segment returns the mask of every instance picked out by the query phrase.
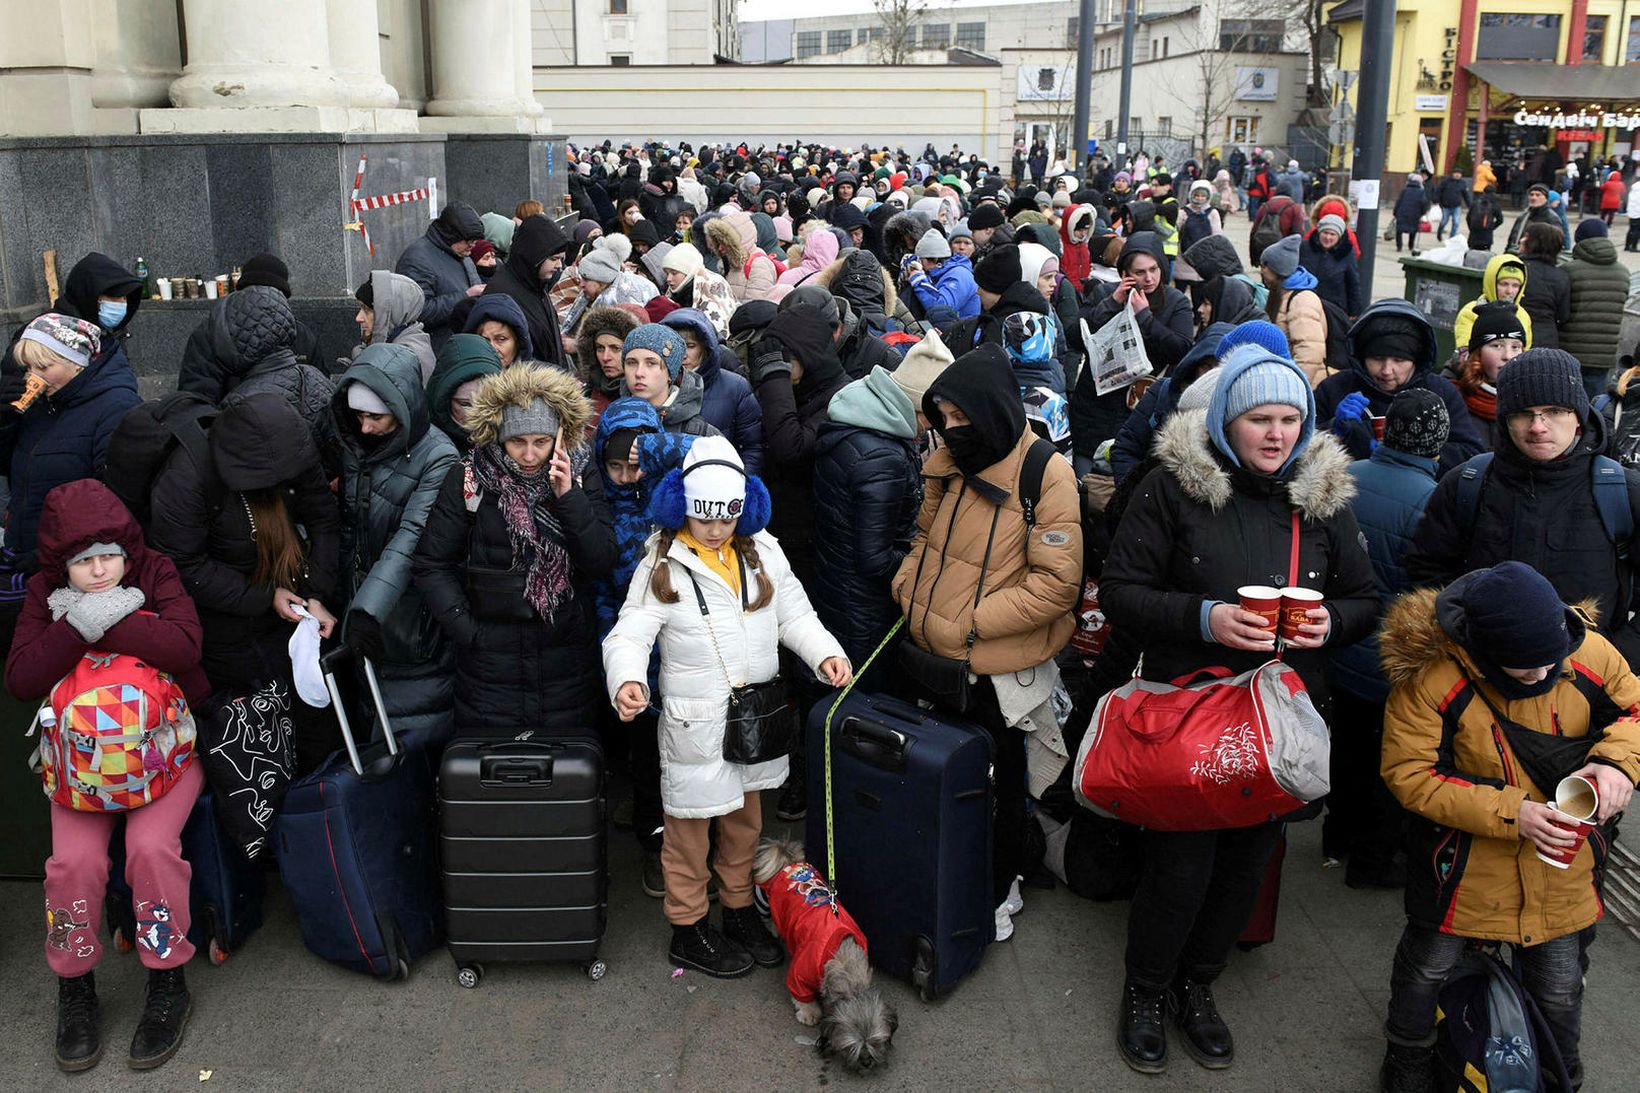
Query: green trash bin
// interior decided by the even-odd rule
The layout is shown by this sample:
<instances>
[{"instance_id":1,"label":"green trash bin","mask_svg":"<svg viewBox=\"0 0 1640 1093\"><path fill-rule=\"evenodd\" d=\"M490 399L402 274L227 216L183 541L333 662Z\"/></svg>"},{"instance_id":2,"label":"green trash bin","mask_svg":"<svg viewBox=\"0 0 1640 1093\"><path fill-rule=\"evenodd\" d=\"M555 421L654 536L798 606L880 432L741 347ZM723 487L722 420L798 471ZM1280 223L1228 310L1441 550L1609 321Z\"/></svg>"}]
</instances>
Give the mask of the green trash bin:
<instances>
[{"instance_id":1,"label":"green trash bin","mask_svg":"<svg viewBox=\"0 0 1640 1093\"><path fill-rule=\"evenodd\" d=\"M35 879L43 878L45 862L51 851L49 804L43 792L40 776L29 767L28 759L39 740L38 734L27 735L39 708L39 702L20 702L0 689L0 826L5 832L0 841L0 878Z\"/></svg>"},{"instance_id":2,"label":"green trash bin","mask_svg":"<svg viewBox=\"0 0 1640 1093\"><path fill-rule=\"evenodd\" d=\"M1437 367L1452 357L1455 349L1454 327L1457 314L1465 304L1481 295L1484 271L1414 258L1401 258L1405 279L1404 297L1413 303L1430 321L1434 329L1437 345Z\"/></svg>"}]
</instances>

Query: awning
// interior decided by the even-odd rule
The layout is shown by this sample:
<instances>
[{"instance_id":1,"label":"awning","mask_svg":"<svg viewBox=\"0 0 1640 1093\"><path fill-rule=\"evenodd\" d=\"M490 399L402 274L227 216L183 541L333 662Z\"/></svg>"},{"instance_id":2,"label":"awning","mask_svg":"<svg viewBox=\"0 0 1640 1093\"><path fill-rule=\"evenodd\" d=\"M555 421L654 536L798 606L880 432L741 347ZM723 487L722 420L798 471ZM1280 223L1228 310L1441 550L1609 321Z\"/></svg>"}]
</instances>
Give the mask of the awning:
<instances>
[{"instance_id":1,"label":"awning","mask_svg":"<svg viewBox=\"0 0 1640 1093\"><path fill-rule=\"evenodd\" d=\"M1518 98L1602 103L1640 101L1640 72L1633 66L1607 66L1588 64L1570 66L1528 61L1476 61L1463 66L1471 75L1488 84Z\"/></svg>"}]
</instances>

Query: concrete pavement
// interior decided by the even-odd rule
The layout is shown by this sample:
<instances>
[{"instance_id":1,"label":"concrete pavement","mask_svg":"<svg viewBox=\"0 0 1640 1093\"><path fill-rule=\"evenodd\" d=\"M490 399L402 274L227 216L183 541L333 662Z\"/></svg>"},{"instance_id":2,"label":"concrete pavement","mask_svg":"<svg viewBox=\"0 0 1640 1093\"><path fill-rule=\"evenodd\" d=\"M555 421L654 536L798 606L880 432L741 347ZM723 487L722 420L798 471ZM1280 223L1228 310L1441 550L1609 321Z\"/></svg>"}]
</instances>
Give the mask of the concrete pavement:
<instances>
[{"instance_id":1,"label":"concrete pavement","mask_svg":"<svg viewBox=\"0 0 1640 1093\"><path fill-rule=\"evenodd\" d=\"M282 889L270 893L267 925L221 968L197 961L189 968L196 1009L183 1048L165 1068L142 1076L126 1070L124 1056L141 1003L144 974L134 954L110 954L98 972L109 1051L96 1071L61 1076L51 1060L55 985L40 955L40 887L19 881L0 884L0 917L14 927L0 948L7 989L0 996L0 1083L27 1090L435 1090L496 1088L710 1090L810 1089L828 1085L910 1090L968 1088L1191 1091L1374 1090L1390 960L1401 922L1399 894L1347 890L1340 870L1321 870L1318 824L1292 830L1276 943L1235 957L1218 990L1221 1008L1238 1038L1239 1059L1229 1071L1208 1073L1176 1049L1167 1075L1147 1079L1128 1070L1115 1055L1114 1038L1126 904L1095 904L1061 890L1028 893L1013 940L991 947L979 971L945 1000L924 1005L904 983L885 981L901 1020L889 1069L859 1080L824 1064L808 1045L813 1033L793 1021L781 971L763 971L733 982L670 973L660 902L641 895L637 847L627 834L612 835L612 903L605 979L593 984L573 965L491 965L476 991L457 987L450 957L440 950L422 959L407 982L386 984L325 964L304 951ZM1630 1089L1640 1033L1632 1006L1633 983L1640 981L1640 945L1610 925L1594 949L1586 999L1584 1044L1590 1091Z\"/></svg>"}]
</instances>

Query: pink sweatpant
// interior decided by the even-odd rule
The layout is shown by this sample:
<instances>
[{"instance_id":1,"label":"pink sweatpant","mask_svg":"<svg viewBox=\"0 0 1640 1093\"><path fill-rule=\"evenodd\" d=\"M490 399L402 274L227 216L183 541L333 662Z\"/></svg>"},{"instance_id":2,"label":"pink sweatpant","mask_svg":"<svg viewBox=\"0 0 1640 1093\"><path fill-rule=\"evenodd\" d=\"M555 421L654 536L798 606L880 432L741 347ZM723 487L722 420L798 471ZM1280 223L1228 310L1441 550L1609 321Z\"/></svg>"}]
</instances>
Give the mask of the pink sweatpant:
<instances>
[{"instance_id":1,"label":"pink sweatpant","mask_svg":"<svg viewBox=\"0 0 1640 1093\"><path fill-rule=\"evenodd\" d=\"M190 866L182 857L179 837L203 785L202 765L196 758L178 781L159 800L126 812L93 813L51 804L53 852L47 862L44 887L47 925L45 949L48 964L58 976L75 977L91 971L100 960L102 946L99 938L110 865L108 850L111 836L121 817L125 818L126 878L133 891L137 922L136 944L142 963L149 968L168 968L184 964L195 953L186 936L190 925Z\"/></svg>"}]
</instances>

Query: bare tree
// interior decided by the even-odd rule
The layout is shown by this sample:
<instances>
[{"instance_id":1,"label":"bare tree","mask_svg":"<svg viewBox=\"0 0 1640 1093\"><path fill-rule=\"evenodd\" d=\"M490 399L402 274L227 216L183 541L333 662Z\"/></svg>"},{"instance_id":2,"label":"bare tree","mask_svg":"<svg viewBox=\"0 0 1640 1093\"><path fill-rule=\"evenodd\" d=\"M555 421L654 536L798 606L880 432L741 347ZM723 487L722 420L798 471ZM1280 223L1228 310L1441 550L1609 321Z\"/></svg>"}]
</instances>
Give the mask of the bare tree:
<instances>
[{"instance_id":1,"label":"bare tree","mask_svg":"<svg viewBox=\"0 0 1640 1093\"><path fill-rule=\"evenodd\" d=\"M1190 112L1193 140L1197 143L1196 152L1204 155L1209 148L1224 144L1216 135L1233 110L1238 90L1238 69L1255 65L1255 58L1265 51L1255 39L1267 37L1264 32L1277 23L1285 29L1288 8L1284 0L1240 0L1232 7L1221 3L1182 27L1180 35L1187 49L1193 51L1198 86L1180 89L1172 97ZM1232 22L1218 17L1229 10L1239 17Z\"/></svg>"},{"instance_id":2,"label":"bare tree","mask_svg":"<svg viewBox=\"0 0 1640 1093\"><path fill-rule=\"evenodd\" d=\"M874 44L880 63L896 65L906 63L908 54L915 48L919 22L929 9L928 0L872 0L872 6L881 23L881 35Z\"/></svg>"}]
</instances>

